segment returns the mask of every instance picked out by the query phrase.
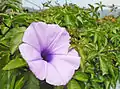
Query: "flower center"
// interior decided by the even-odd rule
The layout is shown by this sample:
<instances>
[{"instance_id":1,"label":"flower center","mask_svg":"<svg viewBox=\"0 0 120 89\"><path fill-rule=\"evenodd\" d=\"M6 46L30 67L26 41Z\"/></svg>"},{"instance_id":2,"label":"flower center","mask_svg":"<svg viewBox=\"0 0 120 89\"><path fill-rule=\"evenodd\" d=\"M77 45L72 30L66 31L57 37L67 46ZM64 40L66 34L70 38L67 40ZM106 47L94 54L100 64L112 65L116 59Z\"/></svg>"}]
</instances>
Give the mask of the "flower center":
<instances>
[{"instance_id":1,"label":"flower center","mask_svg":"<svg viewBox=\"0 0 120 89\"><path fill-rule=\"evenodd\" d=\"M52 59L52 55L51 55L49 50L44 49L41 53L41 55L43 59L44 60L48 62L50 62Z\"/></svg>"}]
</instances>

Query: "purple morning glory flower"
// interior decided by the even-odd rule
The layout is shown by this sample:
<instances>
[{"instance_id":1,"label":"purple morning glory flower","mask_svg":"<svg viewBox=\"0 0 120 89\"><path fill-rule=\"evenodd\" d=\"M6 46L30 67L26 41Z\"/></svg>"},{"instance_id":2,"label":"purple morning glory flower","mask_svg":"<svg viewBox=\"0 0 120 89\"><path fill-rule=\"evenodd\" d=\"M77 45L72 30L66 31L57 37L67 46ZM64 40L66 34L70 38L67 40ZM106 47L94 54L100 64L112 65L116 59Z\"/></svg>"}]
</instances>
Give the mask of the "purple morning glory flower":
<instances>
[{"instance_id":1,"label":"purple morning glory flower","mask_svg":"<svg viewBox=\"0 0 120 89\"><path fill-rule=\"evenodd\" d=\"M20 50L22 56L26 61L27 62L30 69L35 75L38 79L42 80L46 80L47 83L54 85L65 85L72 77L76 69L78 69L80 64L80 58L76 50L74 49L69 49L70 43L70 37L68 32L63 28L57 25L53 24L48 24L41 22L33 22L27 29L24 34L23 39L23 43L19 46L19 50Z\"/></svg>"}]
</instances>

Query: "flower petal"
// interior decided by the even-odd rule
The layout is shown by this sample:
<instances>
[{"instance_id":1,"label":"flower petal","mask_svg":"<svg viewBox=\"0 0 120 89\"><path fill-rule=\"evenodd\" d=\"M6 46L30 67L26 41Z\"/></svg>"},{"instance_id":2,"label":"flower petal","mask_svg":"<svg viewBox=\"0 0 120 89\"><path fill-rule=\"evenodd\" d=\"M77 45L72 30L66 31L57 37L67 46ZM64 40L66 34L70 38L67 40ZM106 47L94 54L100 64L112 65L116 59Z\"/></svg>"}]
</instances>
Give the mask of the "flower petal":
<instances>
[{"instance_id":1,"label":"flower petal","mask_svg":"<svg viewBox=\"0 0 120 89\"><path fill-rule=\"evenodd\" d=\"M64 61L69 63L73 66L75 66L73 67L77 70L79 68L80 64L80 60L81 56L80 58L76 50L75 49L71 49L71 51L70 49L67 55L52 55L55 57L61 59L59 60L64 60Z\"/></svg>"},{"instance_id":2,"label":"flower petal","mask_svg":"<svg viewBox=\"0 0 120 89\"><path fill-rule=\"evenodd\" d=\"M62 84L65 85L68 83L68 82L72 77L75 71L75 70L74 66L73 66L67 62L63 60L61 60L57 57L56 59L56 57L54 58L53 59L50 63L54 66L62 78L63 80Z\"/></svg>"},{"instance_id":3,"label":"flower petal","mask_svg":"<svg viewBox=\"0 0 120 89\"><path fill-rule=\"evenodd\" d=\"M33 22L27 29L25 32L24 36L23 37L23 42L28 43L30 45L31 45L40 51L40 49L43 50L44 48L48 48L49 49L54 51L50 51L56 54L63 54L67 53L69 45L69 41L70 37L67 31L63 28L57 25L53 24L48 24L41 22Z\"/></svg>"},{"instance_id":4,"label":"flower petal","mask_svg":"<svg viewBox=\"0 0 120 89\"><path fill-rule=\"evenodd\" d=\"M37 61L32 61L28 62L29 67L32 72L33 72L38 79L43 80L46 78L47 70L47 62L43 60L35 60Z\"/></svg>"},{"instance_id":5,"label":"flower petal","mask_svg":"<svg viewBox=\"0 0 120 89\"><path fill-rule=\"evenodd\" d=\"M65 60L72 64L75 68L76 69L78 69L80 65L80 60L81 58L78 53L75 49L70 49L67 56L66 55L66 59L65 56L63 60Z\"/></svg>"},{"instance_id":6,"label":"flower petal","mask_svg":"<svg viewBox=\"0 0 120 89\"><path fill-rule=\"evenodd\" d=\"M66 29L58 26L59 25L52 24L47 25L49 26L50 29L51 27L56 30L59 30L59 33L52 42L49 46L49 47L51 50L53 54L67 54L69 46L70 46L69 41L70 43L70 38L69 33L65 30Z\"/></svg>"},{"instance_id":7,"label":"flower petal","mask_svg":"<svg viewBox=\"0 0 120 89\"><path fill-rule=\"evenodd\" d=\"M27 44L24 43L20 45L19 48L20 52L22 56L26 61L30 61L38 59L42 59L40 54L36 49L31 46Z\"/></svg>"},{"instance_id":8,"label":"flower petal","mask_svg":"<svg viewBox=\"0 0 120 89\"><path fill-rule=\"evenodd\" d=\"M48 63L48 68L47 72L46 81L48 83L56 86L61 85L65 85L64 82L59 73L56 69L52 64Z\"/></svg>"},{"instance_id":9,"label":"flower petal","mask_svg":"<svg viewBox=\"0 0 120 89\"><path fill-rule=\"evenodd\" d=\"M26 30L24 33L23 38L23 42L25 42L25 43L30 45L35 48L39 51L40 51L40 44L38 39L37 34L34 27L35 25L33 22Z\"/></svg>"},{"instance_id":10,"label":"flower petal","mask_svg":"<svg viewBox=\"0 0 120 89\"><path fill-rule=\"evenodd\" d=\"M68 55L75 56L79 57L79 55L77 51L75 49L71 48L70 50L69 48Z\"/></svg>"}]
</instances>

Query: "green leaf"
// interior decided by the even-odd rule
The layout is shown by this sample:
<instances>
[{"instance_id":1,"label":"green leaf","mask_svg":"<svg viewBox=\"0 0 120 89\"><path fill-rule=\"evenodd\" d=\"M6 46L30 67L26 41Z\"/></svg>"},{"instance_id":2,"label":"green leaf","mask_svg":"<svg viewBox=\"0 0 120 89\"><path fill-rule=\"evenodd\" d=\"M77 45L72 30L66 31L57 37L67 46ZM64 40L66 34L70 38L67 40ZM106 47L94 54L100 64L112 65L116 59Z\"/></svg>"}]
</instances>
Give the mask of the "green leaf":
<instances>
[{"instance_id":1,"label":"green leaf","mask_svg":"<svg viewBox=\"0 0 120 89\"><path fill-rule=\"evenodd\" d=\"M37 80L36 77L30 72L28 72L24 74L25 78L25 82L23 88L21 89L40 89L40 86L38 78Z\"/></svg>"},{"instance_id":2,"label":"green leaf","mask_svg":"<svg viewBox=\"0 0 120 89\"><path fill-rule=\"evenodd\" d=\"M15 87L14 89L21 89L23 87L24 83L24 77L21 78L21 79L16 82Z\"/></svg>"},{"instance_id":3,"label":"green leaf","mask_svg":"<svg viewBox=\"0 0 120 89\"><path fill-rule=\"evenodd\" d=\"M73 79L68 83L67 88L70 89L81 89L80 85L79 84L76 80Z\"/></svg>"},{"instance_id":4,"label":"green leaf","mask_svg":"<svg viewBox=\"0 0 120 89\"><path fill-rule=\"evenodd\" d=\"M10 54L4 51L5 52L0 52L0 70L2 68L9 62L10 58L9 59L10 55Z\"/></svg>"},{"instance_id":5,"label":"green leaf","mask_svg":"<svg viewBox=\"0 0 120 89\"><path fill-rule=\"evenodd\" d=\"M1 42L0 44L0 51L9 51L9 48L3 44Z\"/></svg>"},{"instance_id":6,"label":"green leaf","mask_svg":"<svg viewBox=\"0 0 120 89\"><path fill-rule=\"evenodd\" d=\"M22 42L23 32L26 28L22 27L21 28L17 28L15 29L20 31L16 33L15 34L11 39L10 46L11 54L13 54L17 49L21 42ZM21 30L22 30L22 31L21 32Z\"/></svg>"},{"instance_id":7,"label":"green leaf","mask_svg":"<svg viewBox=\"0 0 120 89\"><path fill-rule=\"evenodd\" d=\"M13 76L12 80L11 78L11 84L10 89L14 89L14 87L16 80L16 76Z\"/></svg>"},{"instance_id":8,"label":"green leaf","mask_svg":"<svg viewBox=\"0 0 120 89\"><path fill-rule=\"evenodd\" d=\"M77 71L73 77L75 79L81 81L87 82L89 78L89 74L88 76L87 74L83 72Z\"/></svg>"},{"instance_id":9,"label":"green leaf","mask_svg":"<svg viewBox=\"0 0 120 89\"><path fill-rule=\"evenodd\" d=\"M103 76L99 76L99 78L97 77L98 78L93 78L92 81L94 82L101 83L105 81L104 77Z\"/></svg>"},{"instance_id":10,"label":"green leaf","mask_svg":"<svg viewBox=\"0 0 120 89\"><path fill-rule=\"evenodd\" d=\"M88 56L87 60L91 60L95 58L98 54L96 51L91 51Z\"/></svg>"},{"instance_id":11,"label":"green leaf","mask_svg":"<svg viewBox=\"0 0 120 89\"><path fill-rule=\"evenodd\" d=\"M72 25L72 24L71 20L70 15L65 15L65 23L68 25Z\"/></svg>"},{"instance_id":12,"label":"green leaf","mask_svg":"<svg viewBox=\"0 0 120 89\"><path fill-rule=\"evenodd\" d=\"M120 65L120 53L117 53L116 56L118 64Z\"/></svg>"},{"instance_id":13,"label":"green leaf","mask_svg":"<svg viewBox=\"0 0 120 89\"><path fill-rule=\"evenodd\" d=\"M99 56L100 60L100 67L102 71L102 73L103 75L108 74L108 70L107 61L106 63L105 59L104 59L100 57Z\"/></svg>"},{"instance_id":14,"label":"green leaf","mask_svg":"<svg viewBox=\"0 0 120 89\"><path fill-rule=\"evenodd\" d=\"M55 86L54 89L64 89L64 86Z\"/></svg>"},{"instance_id":15,"label":"green leaf","mask_svg":"<svg viewBox=\"0 0 120 89\"><path fill-rule=\"evenodd\" d=\"M110 81L105 80L107 81L105 81L105 86L106 88L104 89L110 89Z\"/></svg>"},{"instance_id":16,"label":"green leaf","mask_svg":"<svg viewBox=\"0 0 120 89\"><path fill-rule=\"evenodd\" d=\"M0 88L3 89L14 89L14 86L13 86L15 83L15 81L14 81L17 74L16 71L12 70L8 71L4 71L0 70Z\"/></svg>"},{"instance_id":17,"label":"green leaf","mask_svg":"<svg viewBox=\"0 0 120 89\"><path fill-rule=\"evenodd\" d=\"M4 34L10 29L11 25L11 19L6 19L3 21L4 23L5 24L1 26L2 34Z\"/></svg>"},{"instance_id":18,"label":"green leaf","mask_svg":"<svg viewBox=\"0 0 120 89\"><path fill-rule=\"evenodd\" d=\"M6 65L5 66L3 69L4 70L9 70L21 67L26 66L26 62L22 59L21 58L17 58L12 60Z\"/></svg>"},{"instance_id":19,"label":"green leaf","mask_svg":"<svg viewBox=\"0 0 120 89\"><path fill-rule=\"evenodd\" d=\"M99 8L100 7L96 7L95 10L95 12L97 12Z\"/></svg>"},{"instance_id":20,"label":"green leaf","mask_svg":"<svg viewBox=\"0 0 120 89\"><path fill-rule=\"evenodd\" d=\"M22 39L23 33L19 33L17 34L16 34L14 39L12 40L10 50L11 50L11 54L13 54L15 52L19 45L22 41Z\"/></svg>"},{"instance_id":21,"label":"green leaf","mask_svg":"<svg viewBox=\"0 0 120 89\"><path fill-rule=\"evenodd\" d=\"M86 67L85 72L87 73L94 74L94 66L90 64L89 63Z\"/></svg>"},{"instance_id":22,"label":"green leaf","mask_svg":"<svg viewBox=\"0 0 120 89\"><path fill-rule=\"evenodd\" d=\"M85 89L93 89L95 88L91 88L91 84L89 83L88 82L85 86Z\"/></svg>"},{"instance_id":23,"label":"green leaf","mask_svg":"<svg viewBox=\"0 0 120 89\"><path fill-rule=\"evenodd\" d=\"M80 21L83 25L83 21L81 17L79 16L77 16L78 21Z\"/></svg>"},{"instance_id":24,"label":"green leaf","mask_svg":"<svg viewBox=\"0 0 120 89\"><path fill-rule=\"evenodd\" d=\"M92 84L94 88L94 89L98 88L96 89L103 89L99 83L93 82L92 83Z\"/></svg>"},{"instance_id":25,"label":"green leaf","mask_svg":"<svg viewBox=\"0 0 120 89\"><path fill-rule=\"evenodd\" d=\"M91 7L92 11L94 8L94 6L90 4L87 4Z\"/></svg>"},{"instance_id":26,"label":"green leaf","mask_svg":"<svg viewBox=\"0 0 120 89\"><path fill-rule=\"evenodd\" d=\"M79 46L78 51L81 56L81 63L80 63L82 71L84 71L84 69L85 65L84 67L86 57L83 47L84 46L80 47Z\"/></svg>"},{"instance_id":27,"label":"green leaf","mask_svg":"<svg viewBox=\"0 0 120 89\"><path fill-rule=\"evenodd\" d=\"M96 43L98 35L96 31L95 33L94 38L94 43Z\"/></svg>"}]
</instances>

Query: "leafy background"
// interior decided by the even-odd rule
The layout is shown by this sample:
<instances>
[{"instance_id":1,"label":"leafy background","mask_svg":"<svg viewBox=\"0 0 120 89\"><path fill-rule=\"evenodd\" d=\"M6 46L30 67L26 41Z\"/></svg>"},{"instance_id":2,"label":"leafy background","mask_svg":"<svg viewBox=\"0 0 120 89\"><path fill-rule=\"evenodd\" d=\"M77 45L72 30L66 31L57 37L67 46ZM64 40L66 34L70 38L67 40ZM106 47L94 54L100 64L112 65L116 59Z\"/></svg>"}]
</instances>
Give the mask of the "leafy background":
<instances>
[{"instance_id":1,"label":"leafy background","mask_svg":"<svg viewBox=\"0 0 120 89\"><path fill-rule=\"evenodd\" d=\"M120 78L120 68L119 70L120 64L120 18L119 16L115 18L114 16L105 16L104 18L100 18L100 13L97 11L99 10L103 11L103 7L106 5L102 5L102 2L98 3L96 3L96 7L93 7L95 6L89 4L89 8L81 8L74 4L69 4L65 3L62 7L58 3L56 6L52 6L50 1L43 4L43 6L49 8L39 11L29 12L28 10L21 7L21 2L18 0L0 0L0 89L110 89L111 87L114 89L116 88L116 84L117 82ZM29 25L29 24L34 21L43 21L47 23L53 23L58 24L63 27L65 27L70 34L72 38L71 39L71 47L73 47L78 51L80 56L81 56L81 64L79 69L78 69L73 77L69 83L65 86L58 86L58 87L47 84L45 81L41 81L37 79L36 78L29 69L26 63L19 53L18 47L22 40L21 40L24 32Z\"/></svg>"}]
</instances>

